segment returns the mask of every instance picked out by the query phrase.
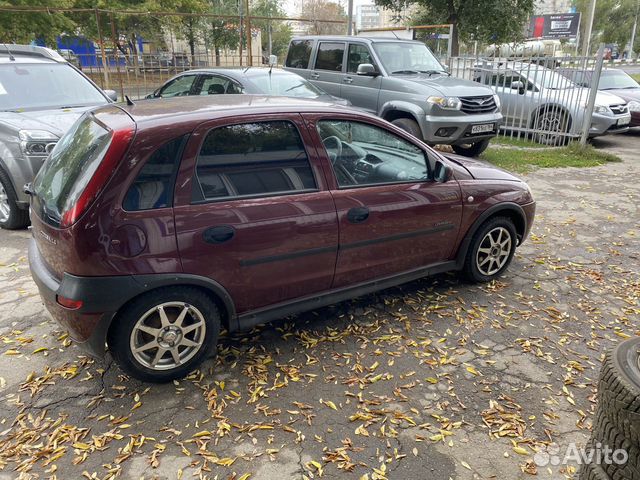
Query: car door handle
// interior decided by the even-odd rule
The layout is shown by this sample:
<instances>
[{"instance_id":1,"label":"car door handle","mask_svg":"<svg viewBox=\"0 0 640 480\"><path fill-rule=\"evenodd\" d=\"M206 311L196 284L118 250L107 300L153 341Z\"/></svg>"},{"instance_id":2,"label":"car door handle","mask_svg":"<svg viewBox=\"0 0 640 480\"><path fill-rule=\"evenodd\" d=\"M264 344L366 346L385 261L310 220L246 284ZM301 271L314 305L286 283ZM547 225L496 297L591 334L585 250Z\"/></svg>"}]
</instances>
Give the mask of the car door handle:
<instances>
[{"instance_id":1,"label":"car door handle","mask_svg":"<svg viewBox=\"0 0 640 480\"><path fill-rule=\"evenodd\" d=\"M226 242L230 240L234 237L235 233L235 229L233 227L226 225L221 226L211 227L203 231L203 240L207 243L216 244L220 244Z\"/></svg>"},{"instance_id":2,"label":"car door handle","mask_svg":"<svg viewBox=\"0 0 640 480\"><path fill-rule=\"evenodd\" d=\"M361 223L367 220L369 216L370 212L367 207L355 207L350 209L347 213L347 218L350 223Z\"/></svg>"},{"instance_id":3,"label":"car door handle","mask_svg":"<svg viewBox=\"0 0 640 480\"><path fill-rule=\"evenodd\" d=\"M351 84L353 82L353 78L351 77L346 77L343 79L343 83Z\"/></svg>"},{"instance_id":4,"label":"car door handle","mask_svg":"<svg viewBox=\"0 0 640 480\"><path fill-rule=\"evenodd\" d=\"M310 76L310 78L314 80L318 79L320 75L317 73L311 73Z\"/></svg>"}]
</instances>

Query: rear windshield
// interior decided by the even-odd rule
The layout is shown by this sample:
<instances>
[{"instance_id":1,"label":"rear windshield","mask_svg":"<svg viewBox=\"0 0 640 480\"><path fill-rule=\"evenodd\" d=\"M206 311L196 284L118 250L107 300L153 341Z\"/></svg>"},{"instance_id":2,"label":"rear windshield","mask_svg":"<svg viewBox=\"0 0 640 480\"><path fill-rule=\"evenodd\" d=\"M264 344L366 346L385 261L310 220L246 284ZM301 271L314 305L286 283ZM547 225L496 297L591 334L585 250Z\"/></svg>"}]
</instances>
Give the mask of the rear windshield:
<instances>
[{"instance_id":1,"label":"rear windshield","mask_svg":"<svg viewBox=\"0 0 640 480\"><path fill-rule=\"evenodd\" d=\"M249 78L264 94L304 98L317 98L325 93L301 77L293 74L279 74L274 73L267 75L262 75Z\"/></svg>"},{"instance_id":2,"label":"rear windshield","mask_svg":"<svg viewBox=\"0 0 640 480\"><path fill-rule=\"evenodd\" d=\"M109 146L111 138L111 131L95 121L93 115L85 113L57 144L34 180L34 187L35 205L39 212L42 219L53 225L59 225L63 213L75 204L98 167Z\"/></svg>"}]
</instances>

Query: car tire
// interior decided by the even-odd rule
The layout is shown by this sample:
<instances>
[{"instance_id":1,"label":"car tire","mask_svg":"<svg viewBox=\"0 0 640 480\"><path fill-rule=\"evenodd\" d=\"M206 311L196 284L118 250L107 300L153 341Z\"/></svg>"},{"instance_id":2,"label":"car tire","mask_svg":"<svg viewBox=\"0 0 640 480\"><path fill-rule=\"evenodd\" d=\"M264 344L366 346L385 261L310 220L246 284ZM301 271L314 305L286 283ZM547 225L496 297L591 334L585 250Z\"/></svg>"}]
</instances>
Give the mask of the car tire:
<instances>
[{"instance_id":1,"label":"car tire","mask_svg":"<svg viewBox=\"0 0 640 480\"><path fill-rule=\"evenodd\" d=\"M221 321L220 313L216 305L206 293L194 287L172 287L155 290L134 300L118 313L109 331L108 346L116 361L125 372L135 378L146 382L161 383L184 377L200 365L212 348L217 344Z\"/></svg>"},{"instance_id":2,"label":"car tire","mask_svg":"<svg viewBox=\"0 0 640 480\"><path fill-rule=\"evenodd\" d=\"M468 280L474 282L488 282L500 276L509 265L514 254L517 242L517 233L513 223L508 217L493 217L482 224L474 234L466 254L463 274Z\"/></svg>"},{"instance_id":3,"label":"car tire","mask_svg":"<svg viewBox=\"0 0 640 480\"><path fill-rule=\"evenodd\" d=\"M29 225L29 214L28 210L20 208L17 204L17 196L8 175L4 170L0 169L0 228L11 230L24 228Z\"/></svg>"},{"instance_id":4,"label":"car tire","mask_svg":"<svg viewBox=\"0 0 640 480\"><path fill-rule=\"evenodd\" d=\"M590 440L587 444L587 449L599 450L603 452L605 448L609 450L608 459L601 458L599 464L608 477L615 479L640 479L640 449L637 443L632 442L624 433L620 431L614 423L605 415L597 415ZM615 462L622 459L614 452L622 450L626 453L626 462L620 464ZM598 459L598 454L594 452L594 458Z\"/></svg>"},{"instance_id":5,"label":"car tire","mask_svg":"<svg viewBox=\"0 0 640 480\"><path fill-rule=\"evenodd\" d=\"M415 120L408 118L399 118L390 122L393 124L417 138L421 140L423 139L422 132L419 125Z\"/></svg>"},{"instance_id":6,"label":"car tire","mask_svg":"<svg viewBox=\"0 0 640 480\"><path fill-rule=\"evenodd\" d=\"M607 417L625 437L640 445L640 337L625 340L614 349L606 354L601 371L598 387L598 415ZM597 436L599 432L596 432L594 427L594 435Z\"/></svg>"},{"instance_id":7,"label":"car tire","mask_svg":"<svg viewBox=\"0 0 640 480\"><path fill-rule=\"evenodd\" d=\"M565 112L556 108L549 108L538 111L535 115L533 122L533 127L535 131L533 135L533 140L538 143L550 146L562 146L568 143L568 137L561 135L568 132L570 124L570 120Z\"/></svg>"},{"instance_id":8,"label":"car tire","mask_svg":"<svg viewBox=\"0 0 640 480\"><path fill-rule=\"evenodd\" d=\"M490 143L490 139L486 139L484 140L469 144L456 145L452 145L452 148L457 154L469 157L475 157L479 155L487 149Z\"/></svg>"}]
</instances>

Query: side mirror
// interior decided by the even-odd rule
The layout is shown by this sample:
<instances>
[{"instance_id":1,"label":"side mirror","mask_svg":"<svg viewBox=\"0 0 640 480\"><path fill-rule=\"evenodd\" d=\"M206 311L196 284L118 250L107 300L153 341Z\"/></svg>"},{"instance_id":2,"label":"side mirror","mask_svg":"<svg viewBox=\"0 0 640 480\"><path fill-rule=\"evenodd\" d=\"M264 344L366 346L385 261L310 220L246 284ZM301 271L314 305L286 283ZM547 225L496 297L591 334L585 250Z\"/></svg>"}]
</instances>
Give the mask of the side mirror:
<instances>
[{"instance_id":1,"label":"side mirror","mask_svg":"<svg viewBox=\"0 0 640 480\"><path fill-rule=\"evenodd\" d=\"M115 102L119 101L118 100L118 95L116 91L114 90L104 90L104 94L111 100Z\"/></svg>"},{"instance_id":2,"label":"side mirror","mask_svg":"<svg viewBox=\"0 0 640 480\"><path fill-rule=\"evenodd\" d=\"M270 67L276 66L277 65L277 61L278 59L276 55L270 55L269 58L268 63Z\"/></svg>"},{"instance_id":3,"label":"side mirror","mask_svg":"<svg viewBox=\"0 0 640 480\"><path fill-rule=\"evenodd\" d=\"M436 163L434 171L434 180L440 183L444 183L450 180L452 176L452 171L451 167L439 159Z\"/></svg>"},{"instance_id":4,"label":"side mirror","mask_svg":"<svg viewBox=\"0 0 640 480\"><path fill-rule=\"evenodd\" d=\"M357 68L357 75L362 76L368 76L375 77L379 75L379 74L375 66L371 64L359 64Z\"/></svg>"},{"instance_id":5,"label":"side mirror","mask_svg":"<svg viewBox=\"0 0 640 480\"><path fill-rule=\"evenodd\" d=\"M511 83L511 89L516 89L518 90L520 94L524 94L525 90L525 86L523 82L519 81L515 81Z\"/></svg>"}]
</instances>

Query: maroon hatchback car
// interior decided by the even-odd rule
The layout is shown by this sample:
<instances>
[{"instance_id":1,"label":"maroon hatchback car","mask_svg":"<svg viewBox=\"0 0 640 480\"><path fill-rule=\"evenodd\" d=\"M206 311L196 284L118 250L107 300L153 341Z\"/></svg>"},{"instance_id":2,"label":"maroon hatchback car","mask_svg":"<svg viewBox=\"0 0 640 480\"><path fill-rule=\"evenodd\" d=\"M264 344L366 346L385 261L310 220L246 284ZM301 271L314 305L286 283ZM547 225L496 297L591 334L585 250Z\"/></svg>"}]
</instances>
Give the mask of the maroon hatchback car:
<instances>
[{"instance_id":1,"label":"maroon hatchback car","mask_svg":"<svg viewBox=\"0 0 640 480\"><path fill-rule=\"evenodd\" d=\"M235 331L443 271L462 270L472 281L487 281L498 277L510 263L516 246L526 238L534 218L535 203L526 184L509 174L479 161L453 156L446 158L402 130L374 116L321 103L287 98L234 95L145 101L129 106L108 105L86 113L56 146L30 189L33 232L29 253L31 271L50 314L95 355L104 355L106 344L121 367L135 378L159 382L181 377L197 367L216 344L221 326Z\"/></svg>"}]
</instances>

